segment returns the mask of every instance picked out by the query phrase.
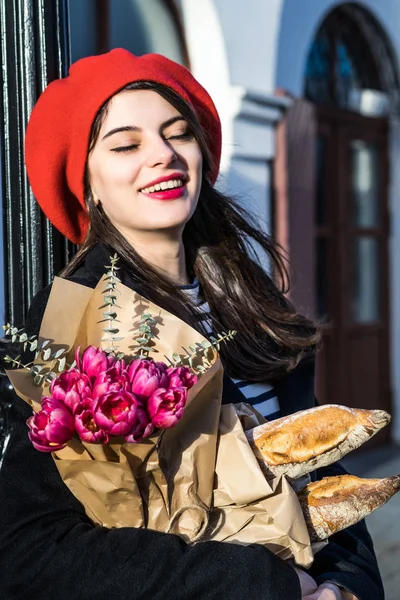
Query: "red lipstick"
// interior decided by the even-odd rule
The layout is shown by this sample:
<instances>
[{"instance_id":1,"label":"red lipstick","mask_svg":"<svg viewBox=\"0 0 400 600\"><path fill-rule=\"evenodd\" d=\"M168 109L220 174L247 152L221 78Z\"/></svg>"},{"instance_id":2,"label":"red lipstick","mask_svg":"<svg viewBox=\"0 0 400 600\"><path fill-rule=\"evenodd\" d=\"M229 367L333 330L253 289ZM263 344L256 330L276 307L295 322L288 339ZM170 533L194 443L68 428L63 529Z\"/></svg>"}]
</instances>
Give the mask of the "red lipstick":
<instances>
[{"instance_id":1,"label":"red lipstick","mask_svg":"<svg viewBox=\"0 0 400 600\"><path fill-rule=\"evenodd\" d=\"M160 183L172 180L181 180L186 183L187 177L187 176L182 173L178 172L174 172L174 173L160 177L144 186L143 187L142 189L144 189L155 186L156 184L160 184Z\"/></svg>"},{"instance_id":2,"label":"red lipstick","mask_svg":"<svg viewBox=\"0 0 400 600\"><path fill-rule=\"evenodd\" d=\"M187 176L178 172L177 172L161 177L151 182L144 187L140 190L143 195L152 199L165 201L177 199L181 197L185 194L186 190L186 186ZM153 192L145 192L144 190L148 189L154 186L163 182L171 181L172 180L179 180L183 182L183 185L179 187L166 189L162 190L158 190Z\"/></svg>"},{"instance_id":3,"label":"red lipstick","mask_svg":"<svg viewBox=\"0 0 400 600\"><path fill-rule=\"evenodd\" d=\"M183 196L186 190L186 185L176 188L166 190L162 190L151 193L140 192L144 195L152 199L161 200L171 200L179 198Z\"/></svg>"}]
</instances>

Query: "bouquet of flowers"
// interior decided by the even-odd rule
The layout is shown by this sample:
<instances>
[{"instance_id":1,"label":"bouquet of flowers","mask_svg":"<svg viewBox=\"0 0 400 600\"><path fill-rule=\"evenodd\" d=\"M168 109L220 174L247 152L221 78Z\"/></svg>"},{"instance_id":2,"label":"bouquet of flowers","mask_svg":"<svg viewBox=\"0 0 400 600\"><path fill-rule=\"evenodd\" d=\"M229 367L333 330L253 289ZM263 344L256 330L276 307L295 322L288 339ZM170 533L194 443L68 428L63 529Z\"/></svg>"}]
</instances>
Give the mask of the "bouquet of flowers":
<instances>
[{"instance_id":1,"label":"bouquet of flowers","mask_svg":"<svg viewBox=\"0 0 400 600\"><path fill-rule=\"evenodd\" d=\"M306 525L296 494L285 479L267 482L247 441L241 421L245 420L253 426L261 424L259 418L249 407L221 406L223 369L218 354L220 344L232 341L235 332L228 332L207 340L185 323L123 285L118 278L117 257L113 257L102 279L94 289L55 277L38 339L30 338L22 331L7 324L6 333L36 354L33 363L23 364L18 356L8 374L17 394L32 406L34 412L28 423L30 438L37 449L51 453L63 481L83 504L88 515L94 522L109 527L146 527L180 535L189 543L207 539L225 540L240 543L265 543L286 558L293 557L301 564L310 564L313 555Z\"/></svg>"}]
</instances>

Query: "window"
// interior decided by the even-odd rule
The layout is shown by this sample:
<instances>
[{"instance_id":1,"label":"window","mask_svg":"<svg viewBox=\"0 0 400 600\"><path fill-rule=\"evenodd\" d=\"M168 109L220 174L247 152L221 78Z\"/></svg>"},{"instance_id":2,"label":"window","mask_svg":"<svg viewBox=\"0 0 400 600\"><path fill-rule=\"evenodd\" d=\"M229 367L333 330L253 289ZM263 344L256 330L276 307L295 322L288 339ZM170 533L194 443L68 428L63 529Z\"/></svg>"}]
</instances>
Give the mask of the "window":
<instances>
[{"instance_id":1,"label":"window","mask_svg":"<svg viewBox=\"0 0 400 600\"><path fill-rule=\"evenodd\" d=\"M384 87L378 65L369 42L360 29L359 25L344 11L340 9L336 9L329 15L320 28L310 48L306 64L305 83L305 94L306 98L318 104L336 106L343 108L351 108L354 101L354 94L362 90L370 90L383 91Z\"/></svg>"}]
</instances>

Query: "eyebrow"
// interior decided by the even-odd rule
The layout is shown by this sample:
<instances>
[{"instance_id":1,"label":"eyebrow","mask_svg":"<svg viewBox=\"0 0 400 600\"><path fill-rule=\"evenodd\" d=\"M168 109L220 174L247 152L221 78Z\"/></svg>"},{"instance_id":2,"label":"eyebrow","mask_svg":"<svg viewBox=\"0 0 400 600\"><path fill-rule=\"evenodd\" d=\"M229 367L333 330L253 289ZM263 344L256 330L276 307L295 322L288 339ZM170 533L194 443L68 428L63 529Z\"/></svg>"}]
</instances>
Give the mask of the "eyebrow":
<instances>
[{"instance_id":1,"label":"eyebrow","mask_svg":"<svg viewBox=\"0 0 400 600\"><path fill-rule=\"evenodd\" d=\"M117 133L122 132L139 132L143 130L136 126L131 125L127 125L112 129L103 136L102 141ZM176 122L181 120L186 122L186 119L182 115L178 115L171 118L164 122L160 127L160 131L162 131Z\"/></svg>"}]
</instances>

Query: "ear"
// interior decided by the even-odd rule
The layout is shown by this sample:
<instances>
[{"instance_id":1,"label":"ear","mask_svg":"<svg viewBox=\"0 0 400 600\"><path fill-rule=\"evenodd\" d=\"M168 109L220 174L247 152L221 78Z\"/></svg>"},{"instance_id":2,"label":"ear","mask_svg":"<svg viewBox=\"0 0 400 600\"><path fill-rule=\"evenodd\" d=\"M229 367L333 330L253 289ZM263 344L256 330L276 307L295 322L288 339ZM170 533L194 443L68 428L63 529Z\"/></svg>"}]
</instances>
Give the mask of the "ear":
<instances>
[{"instance_id":1,"label":"ear","mask_svg":"<svg viewBox=\"0 0 400 600\"><path fill-rule=\"evenodd\" d=\"M95 206L99 206L98 205L100 201L97 195L93 189L91 190L92 194L93 200Z\"/></svg>"}]
</instances>

